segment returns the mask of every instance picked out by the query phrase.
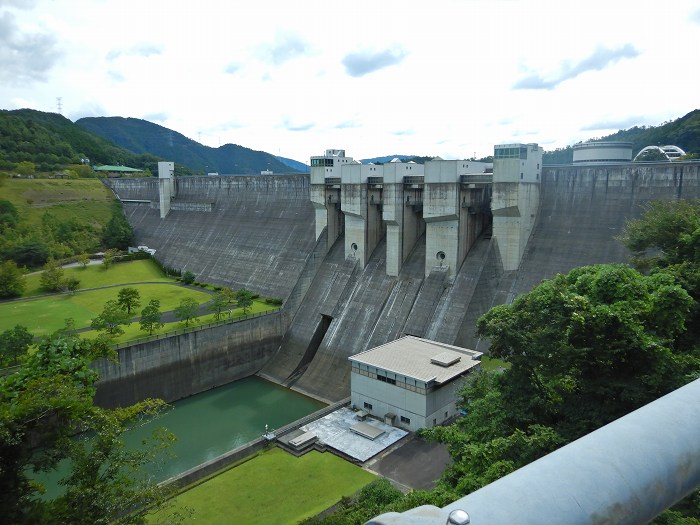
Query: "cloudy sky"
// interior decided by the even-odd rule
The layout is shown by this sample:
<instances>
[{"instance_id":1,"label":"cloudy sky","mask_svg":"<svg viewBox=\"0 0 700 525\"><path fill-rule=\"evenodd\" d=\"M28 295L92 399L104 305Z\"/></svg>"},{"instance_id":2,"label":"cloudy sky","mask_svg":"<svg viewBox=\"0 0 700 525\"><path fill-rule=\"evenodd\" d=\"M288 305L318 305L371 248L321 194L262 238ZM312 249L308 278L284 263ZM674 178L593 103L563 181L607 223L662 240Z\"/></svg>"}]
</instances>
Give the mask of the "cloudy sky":
<instances>
[{"instance_id":1,"label":"cloudy sky","mask_svg":"<svg viewBox=\"0 0 700 525\"><path fill-rule=\"evenodd\" d=\"M696 55L700 44L700 0L649 1L473 0L390 1L276 0L0 0L0 109L30 108L57 113L59 96L63 115L74 121L84 116L116 116L140 118L165 126L213 148L230 142L307 162L327 148L343 148L355 159L394 154L437 155L450 159L489 155L497 143L537 142L549 150L637 125L657 125L700 108L700 89Z\"/></svg>"}]
</instances>

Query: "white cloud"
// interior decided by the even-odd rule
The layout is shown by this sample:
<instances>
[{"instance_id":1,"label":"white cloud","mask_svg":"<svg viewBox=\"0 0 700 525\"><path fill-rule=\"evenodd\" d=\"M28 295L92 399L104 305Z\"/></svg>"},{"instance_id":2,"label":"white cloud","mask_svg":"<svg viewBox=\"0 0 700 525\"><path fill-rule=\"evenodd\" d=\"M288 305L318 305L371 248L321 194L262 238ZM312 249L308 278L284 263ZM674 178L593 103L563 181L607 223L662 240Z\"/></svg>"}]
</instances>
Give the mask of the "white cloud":
<instances>
[{"instance_id":1,"label":"white cloud","mask_svg":"<svg viewBox=\"0 0 700 525\"><path fill-rule=\"evenodd\" d=\"M15 14L7 12L0 12L0 83L22 86L29 82L46 81L50 71L60 57L57 41L54 35L46 32L25 32L18 23Z\"/></svg>"},{"instance_id":2,"label":"white cloud","mask_svg":"<svg viewBox=\"0 0 700 525\"><path fill-rule=\"evenodd\" d=\"M230 142L304 161L330 147L343 148L356 159L399 153L460 158L492 154L494 144L524 140L559 147L629 125L656 124L678 117L698 107L697 86L693 74L670 76L671 72L690 71L687 55L677 50L697 48L700 14L696 0L675 0L672 19L661 25L651 13L659 11L653 0L588 0L585 10L562 1L440 0L410 6L400 0L357 0L340 10L331 8L326 0L310 0L300 3L265 0L244 4L232 2L193 3L185 0L0 0L0 97L10 108L25 107L54 112L60 96L66 116L121 116L148 119L213 147Z\"/></svg>"},{"instance_id":3,"label":"white cloud","mask_svg":"<svg viewBox=\"0 0 700 525\"><path fill-rule=\"evenodd\" d=\"M563 82L574 78L588 71L599 71L624 58L634 58L639 55L639 51L634 48L631 44L626 44L616 49L611 49L603 47L599 47L591 54L578 62L572 63L567 61L562 64L559 72L548 78L546 78L536 73L531 74L520 80L514 85L514 89L545 89L549 90L553 89Z\"/></svg>"},{"instance_id":4,"label":"white cloud","mask_svg":"<svg viewBox=\"0 0 700 525\"><path fill-rule=\"evenodd\" d=\"M381 69L398 64L406 57L406 51L400 49L387 49L380 51L362 51L350 53L343 58L342 62L345 67L348 74L353 77L360 77Z\"/></svg>"},{"instance_id":5,"label":"white cloud","mask_svg":"<svg viewBox=\"0 0 700 525\"><path fill-rule=\"evenodd\" d=\"M304 55L308 50L308 43L298 35L291 33L281 32L276 34L274 42L263 44L260 48L260 56L266 61L273 65L278 66L296 57Z\"/></svg>"}]
</instances>

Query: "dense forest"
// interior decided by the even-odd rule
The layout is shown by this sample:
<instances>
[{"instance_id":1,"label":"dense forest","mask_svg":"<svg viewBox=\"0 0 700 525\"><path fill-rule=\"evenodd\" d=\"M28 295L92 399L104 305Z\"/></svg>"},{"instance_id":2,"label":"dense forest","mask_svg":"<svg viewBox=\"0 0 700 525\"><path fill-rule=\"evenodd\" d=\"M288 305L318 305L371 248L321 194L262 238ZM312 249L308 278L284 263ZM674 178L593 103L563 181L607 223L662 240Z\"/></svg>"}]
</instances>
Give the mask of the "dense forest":
<instances>
[{"instance_id":1,"label":"dense forest","mask_svg":"<svg viewBox=\"0 0 700 525\"><path fill-rule=\"evenodd\" d=\"M157 173L157 162L161 159L149 153L133 153L85 130L59 114L25 109L12 111L0 110L0 171L11 171L19 162L32 162L39 172L49 172L62 170L71 165L80 165L85 158L91 165L125 165Z\"/></svg>"},{"instance_id":2,"label":"dense forest","mask_svg":"<svg viewBox=\"0 0 700 525\"><path fill-rule=\"evenodd\" d=\"M624 141L633 143L633 157L643 148L650 145L675 145L681 148L688 154L700 155L700 110L695 110L680 118L663 124L659 126L635 126L629 129L620 131L600 138L592 138L591 141ZM573 146L544 152L543 164L547 165L556 164L570 164L573 160Z\"/></svg>"},{"instance_id":3,"label":"dense forest","mask_svg":"<svg viewBox=\"0 0 700 525\"><path fill-rule=\"evenodd\" d=\"M76 124L90 132L110 140L126 149L139 154L153 154L189 167L198 173L217 172L221 174L259 174L264 170L270 170L276 173L284 173L296 170L283 163L271 154L232 144L228 144L215 148L208 147L167 128L141 119L116 117L92 117L79 119Z\"/></svg>"}]
</instances>

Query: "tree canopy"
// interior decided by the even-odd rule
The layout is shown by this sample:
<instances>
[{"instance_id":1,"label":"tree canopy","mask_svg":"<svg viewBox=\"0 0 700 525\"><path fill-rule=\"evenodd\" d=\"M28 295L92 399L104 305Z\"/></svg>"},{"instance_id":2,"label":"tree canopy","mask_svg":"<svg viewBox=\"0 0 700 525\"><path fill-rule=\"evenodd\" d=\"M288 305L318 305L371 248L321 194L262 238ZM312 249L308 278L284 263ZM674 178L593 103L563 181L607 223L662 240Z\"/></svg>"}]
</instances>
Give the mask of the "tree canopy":
<instances>
[{"instance_id":1,"label":"tree canopy","mask_svg":"<svg viewBox=\"0 0 700 525\"><path fill-rule=\"evenodd\" d=\"M14 261L5 261L0 263L0 298L10 298L20 296L24 290L26 284L22 272Z\"/></svg>"},{"instance_id":2,"label":"tree canopy","mask_svg":"<svg viewBox=\"0 0 700 525\"><path fill-rule=\"evenodd\" d=\"M3 510L3 521L16 524L45 523L49 524L68 523L84 524L105 523L144 523L145 505L163 505L165 492L146 477L137 474L138 470L173 439L172 435L158 434L153 436L152 445L139 450L129 451L123 448L121 434L144 419L158 414L165 405L158 400L146 400L131 407L114 410L103 409L92 404L98 373L88 365L97 358L114 356L108 346L98 341L90 341L60 333L40 341L37 351L29 356L21 369L16 373L0 377L0 506ZM60 496L53 498L41 497L42 484L36 477L38 473L54 471L60 461L68 459L69 472L60 483L66 488Z\"/></svg>"},{"instance_id":3,"label":"tree canopy","mask_svg":"<svg viewBox=\"0 0 700 525\"><path fill-rule=\"evenodd\" d=\"M102 313L92 320L91 327L97 330L103 331L107 334L112 335L118 335L123 333L122 325L129 325L131 316L116 300L109 300L104 305Z\"/></svg>"}]
</instances>

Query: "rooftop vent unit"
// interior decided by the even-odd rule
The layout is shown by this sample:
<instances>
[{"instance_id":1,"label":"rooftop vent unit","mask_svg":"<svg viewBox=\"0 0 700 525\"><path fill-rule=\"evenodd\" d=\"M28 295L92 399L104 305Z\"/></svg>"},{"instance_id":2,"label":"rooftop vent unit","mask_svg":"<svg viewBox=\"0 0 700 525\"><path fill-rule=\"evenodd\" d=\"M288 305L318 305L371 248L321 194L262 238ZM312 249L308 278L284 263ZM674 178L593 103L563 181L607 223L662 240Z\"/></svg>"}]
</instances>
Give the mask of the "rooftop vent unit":
<instances>
[{"instance_id":1,"label":"rooftop vent unit","mask_svg":"<svg viewBox=\"0 0 700 525\"><path fill-rule=\"evenodd\" d=\"M431 357L431 363L441 366L446 368L453 365L461 360L461 356L452 352L444 352Z\"/></svg>"}]
</instances>

